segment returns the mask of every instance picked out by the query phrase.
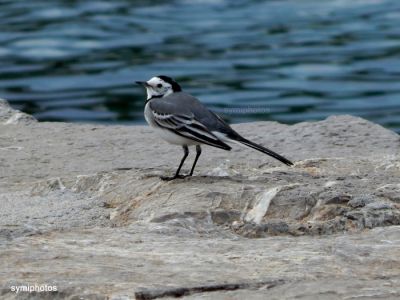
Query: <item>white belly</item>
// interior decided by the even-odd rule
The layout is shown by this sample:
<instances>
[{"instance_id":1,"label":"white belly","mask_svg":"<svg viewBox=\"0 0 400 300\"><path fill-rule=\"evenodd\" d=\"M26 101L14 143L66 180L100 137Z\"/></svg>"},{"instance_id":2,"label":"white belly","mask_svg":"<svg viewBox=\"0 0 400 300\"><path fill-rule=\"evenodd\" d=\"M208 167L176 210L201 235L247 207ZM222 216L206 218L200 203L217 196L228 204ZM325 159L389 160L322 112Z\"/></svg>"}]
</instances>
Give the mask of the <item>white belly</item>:
<instances>
[{"instance_id":1,"label":"white belly","mask_svg":"<svg viewBox=\"0 0 400 300\"><path fill-rule=\"evenodd\" d=\"M174 133L168 130L155 127L156 131L160 137L169 143L177 145L186 145L188 146L193 145L197 145L201 143L194 141L190 139L185 138Z\"/></svg>"}]
</instances>

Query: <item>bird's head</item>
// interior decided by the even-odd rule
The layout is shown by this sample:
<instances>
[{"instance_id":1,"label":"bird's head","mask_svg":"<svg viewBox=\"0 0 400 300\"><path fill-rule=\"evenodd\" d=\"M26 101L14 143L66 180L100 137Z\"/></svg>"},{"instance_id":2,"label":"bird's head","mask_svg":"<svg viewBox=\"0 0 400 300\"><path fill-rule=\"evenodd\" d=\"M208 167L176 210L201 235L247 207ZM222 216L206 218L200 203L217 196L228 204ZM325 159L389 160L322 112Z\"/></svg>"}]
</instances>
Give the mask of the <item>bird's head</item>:
<instances>
[{"instance_id":1,"label":"bird's head","mask_svg":"<svg viewBox=\"0 0 400 300\"><path fill-rule=\"evenodd\" d=\"M167 76L161 75L154 77L147 81L136 81L136 83L145 87L147 92L147 100L151 99L152 98L161 98L169 95L175 92L179 92L182 91L182 90L179 84L171 78Z\"/></svg>"}]
</instances>

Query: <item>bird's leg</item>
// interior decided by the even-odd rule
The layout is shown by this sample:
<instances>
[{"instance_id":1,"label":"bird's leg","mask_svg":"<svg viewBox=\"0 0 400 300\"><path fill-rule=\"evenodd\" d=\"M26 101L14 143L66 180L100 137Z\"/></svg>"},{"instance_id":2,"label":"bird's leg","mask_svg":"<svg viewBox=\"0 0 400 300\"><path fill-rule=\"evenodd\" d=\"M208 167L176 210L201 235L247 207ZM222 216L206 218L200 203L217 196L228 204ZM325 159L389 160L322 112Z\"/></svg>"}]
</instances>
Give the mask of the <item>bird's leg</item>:
<instances>
[{"instance_id":1,"label":"bird's leg","mask_svg":"<svg viewBox=\"0 0 400 300\"><path fill-rule=\"evenodd\" d=\"M187 157L189 153L189 150L187 145L184 145L183 148L184 152L184 156L183 156L178 168L173 178L177 178L179 177L179 173L183 164Z\"/></svg>"},{"instance_id":2,"label":"bird's leg","mask_svg":"<svg viewBox=\"0 0 400 300\"><path fill-rule=\"evenodd\" d=\"M201 154L201 147L200 145L196 145L196 156L190 172L189 176L192 176L197 162L199 157Z\"/></svg>"},{"instance_id":3,"label":"bird's leg","mask_svg":"<svg viewBox=\"0 0 400 300\"><path fill-rule=\"evenodd\" d=\"M187 145L184 145L183 148L184 152L184 156L183 156L178 168L174 176L172 177L167 177L161 176L160 178L167 181L172 180L178 178L183 178L186 176L179 175L179 173L183 164L189 153L189 150Z\"/></svg>"}]
</instances>

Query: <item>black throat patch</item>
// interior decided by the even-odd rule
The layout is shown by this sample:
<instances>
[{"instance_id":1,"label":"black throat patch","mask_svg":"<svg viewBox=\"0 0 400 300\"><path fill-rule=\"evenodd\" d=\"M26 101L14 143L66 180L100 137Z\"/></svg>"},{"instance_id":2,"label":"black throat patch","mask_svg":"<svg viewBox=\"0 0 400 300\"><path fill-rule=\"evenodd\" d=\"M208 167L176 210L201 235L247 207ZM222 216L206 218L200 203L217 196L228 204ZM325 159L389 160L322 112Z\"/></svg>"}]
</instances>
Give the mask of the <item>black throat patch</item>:
<instances>
[{"instance_id":1,"label":"black throat patch","mask_svg":"<svg viewBox=\"0 0 400 300\"><path fill-rule=\"evenodd\" d=\"M145 105L151 100L157 98L161 98L164 96L162 95L155 95L145 101Z\"/></svg>"}]
</instances>

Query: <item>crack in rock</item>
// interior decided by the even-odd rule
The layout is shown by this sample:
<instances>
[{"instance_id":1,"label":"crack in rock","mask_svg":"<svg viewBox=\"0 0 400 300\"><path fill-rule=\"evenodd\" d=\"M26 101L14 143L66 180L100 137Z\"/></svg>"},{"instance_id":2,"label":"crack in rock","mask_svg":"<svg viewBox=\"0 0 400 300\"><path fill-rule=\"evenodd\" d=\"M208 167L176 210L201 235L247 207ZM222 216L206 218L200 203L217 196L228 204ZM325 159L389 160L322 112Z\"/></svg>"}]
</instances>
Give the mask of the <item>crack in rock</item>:
<instances>
[{"instance_id":1,"label":"crack in rock","mask_svg":"<svg viewBox=\"0 0 400 300\"><path fill-rule=\"evenodd\" d=\"M149 300L167 297L172 297L177 298L194 294L221 291L231 291L243 289L260 289L258 288L270 289L282 285L287 282L283 280L271 280L267 281L252 282L236 283L226 283L220 284L208 285L189 287L181 287L161 289L153 289L155 290L148 289L138 290L135 294L135 298L138 300Z\"/></svg>"}]
</instances>

